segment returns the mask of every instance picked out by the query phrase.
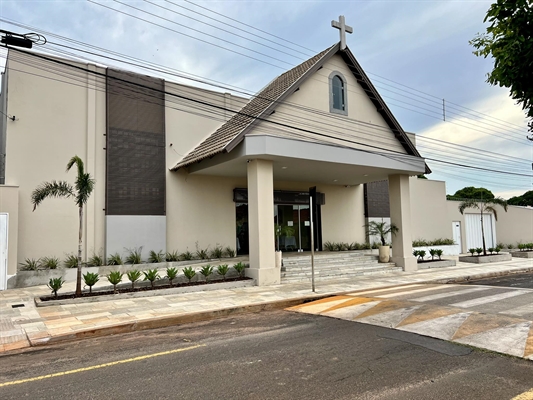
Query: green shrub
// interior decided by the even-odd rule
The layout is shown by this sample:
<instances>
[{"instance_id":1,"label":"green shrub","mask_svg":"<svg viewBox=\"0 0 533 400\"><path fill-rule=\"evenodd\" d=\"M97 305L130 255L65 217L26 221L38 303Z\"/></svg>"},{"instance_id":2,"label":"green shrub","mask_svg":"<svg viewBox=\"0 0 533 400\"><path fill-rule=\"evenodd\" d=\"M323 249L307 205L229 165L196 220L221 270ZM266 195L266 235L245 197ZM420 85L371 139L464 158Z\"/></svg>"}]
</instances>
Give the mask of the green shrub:
<instances>
[{"instance_id":1,"label":"green shrub","mask_svg":"<svg viewBox=\"0 0 533 400\"><path fill-rule=\"evenodd\" d=\"M474 254L476 251L476 249L475 248L472 248L468 249L468 252L471 253L472 256L474 256Z\"/></svg>"},{"instance_id":2,"label":"green shrub","mask_svg":"<svg viewBox=\"0 0 533 400\"><path fill-rule=\"evenodd\" d=\"M89 286L89 293L92 293L92 286L94 286L99 280L99 275L96 273L87 272L87 273L83 275L83 278L86 285Z\"/></svg>"},{"instance_id":3,"label":"green shrub","mask_svg":"<svg viewBox=\"0 0 533 400\"><path fill-rule=\"evenodd\" d=\"M209 259L208 249L197 249L196 253L195 251L195 256L197 259L201 259L201 260L205 259Z\"/></svg>"},{"instance_id":4,"label":"green shrub","mask_svg":"<svg viewBox=\"0 0 533 400\"><path fill-rule=\"evenodd\" d=\"M329 241L327 241L323 243L323 249L327 251L335 251L335 244Z\"/></svg>"},{"instance_id":5,"label":"green shrub","mask_svg":"<svg viewBox=\"0 0 533 400\"><path fill-rule=\"evenodd\" d=\"M151 269L143 273L144 275L144 279L142 280L149 281L150 283L152 288L154 288L154 282L159 279L160 279L157 269Z\"/></svg>"},{"instance_id":6,"label":"green shrub","mask_svg":"<svg viewBox=\"0 0 533 400\"><path fill-rule=\"evenodd\" d=\"M102 256L95 254L93 254L91 258L88 261L88 265L93 266L103 266L105 262L104 258Z\"/></svg>"},{"instance_id":7,"label":"green shrub","mask_svg":"<svg viewBox=\"0 0 533 400\"><path fill-rule=\"evenodd\" d=\"M224 255L225 257L232 258L236 256L236 251L232 248L228 246L224 249Z\"/></svg>"},{"instance_id":8,"label":"green shrub","mask_svg":"<svg viewBox=\"0 0 533 400\"><path fill-rule=\"evenodd\" d=\"M55 257L43 257L41 260L40 265L42 268L49 269L57 269L59 266L60 262L59 258Z\"/></svg>"},{"instance_id":9,"label":"green shrub","mask_svg":"<svg viewBox=\"0 0 533 400\"><path fill-rule=\"evenodd\" d=\"M482 252L483 254L483 249L481 248L476 248L475 251L479 257L481 254Z\"/></svg>"},{"instance_id":10,"label":"green shrub","mask_svg":"<svg viewBox=\"0 0 533 400\"><path fill-rule=\"evenodd\" d=\"M114 266L121 265L125 264L124 263L120 255L121 254L115 253L111 255L110 256L108 259L107 265Z\"/></svg>"},{"instance_id":11,"label":"green shrub","mask_svg":"<svg viewBox=\"0 0 533 400\"><path fill-rule=\"evenodd\" d=\"M155 251L151 250L149 254L149 263L160 263L166 261L165 254L164 252L160 251L156 253Z\"/></svg>"},{"instance_id":12,"label":"green shrub","mask_svg":"<svg viewBox=\"0 0 533 400\"><path fill-rule=\"evenodd\" d=\"M524 251L525 249L525 245L521 243L517 243L516 247L517 247L519 251Z\"/></svg>"},{"instance_id":13,"label":"green shrub","mask_svg":"<svg viewBox=\"0 0 533 400\"><path fill-rule=\"evenodd\" d=\"M415 247L422 247L437 246L450 245L454 245L455 243L453 239L439 238L437 239L431 240L417 239L412 242L412 246Z\"/></svg>"},{"instance_id":14,"label":"green shrub","mask_svg":"<svg viewBox=\"0 0 533 400\"><path fill-rule=\"evenodd\" d=\"M507 249L513 249L514 248L513 244L509 244L505 247L507 247Z\"/></svg>"},{"instance_id":15,"label":"green shrub","mask_svg":"<svg viewBox=\"0 0 533 400\"><path fill-rule=\"evenodd\" d=\"M501 248L499 247L497 247L493 250L497 253L495 254L499 254L499 253L501 250Z\"/></svg>"},{"instance_id":16,"label":"green shrub","mask_svg":"<svg viewBox=\"0 0 533 400\"><path fill-rule=\"evenodd\" d=\"M128 249L127 250L128 254L126 258L126 263L134 265L135 264L141 264L143 263L142 258L142 247L138 247L140 248Z\"/></svg>"},{"instance_id":17,"label":"green shrub","mask_svg":"<svg viewBox=\"0 0 533 400\"><path fill-rule=\"evenodd\" d=\"M432 260L434 260L434 258L437 254L437 249L430 249L429 252L430 255Z\"/></svg>"},{"instance_id":18,"label":"green shrub","mask_svg":"<svg viewBox=\"0 0 533 400\"><path fill-rule=\"evenodd\" d=\"M419 255L420 250L413 250L413 253L412 253L414 257L418 257Z\"/></svg>"},{"instance_id":19,"label":"green shrub","mask_svg":"<svg viewBox=\"0 0 533 400\"><path fill-rule=\"evenodd\" d=\"M373 249L378 249L379 247L379 245L375 242L374 242L371 247Z\"/></svg>"},{"instance_id":20,"label":"green shrub","mask_svg":"<svg viewBox=\"0 0 533 400\"><path fill-rule=\"evenodd\" d=\"M64 264L66 268L77 268L78 262L77 256L70 254L72 255L67 255L67 258L65 259Z\"/></svg>"},{"instance_id":21,"label":"green shrub","mask_svg":"<svg viewBox=\"0 0 533 400\"><path fill-rule=\"evenodd\" d=\"M186 267L182 269L185 277L187 278L189 283L190 283L192 279L196 274L195 270L191 267Z\"/></svg>"},{"instance_id":22,"label":"green shrub","mask_svg":"<svg viewBox=\"0 0 533 400\"><path fill-rule=\"evenodd\" d=\"M428 246L428 242L422 239L417 239L412 241L412 247L424 247Z\"/></svg>"},{"instance_id":23,"label":"green shrub","mask_svg":"<svg viewBox=\"0 0 533 400\"><path fill-rule=\"evenodd\" d=\"M41 260L41 259L26 258L24 262L19 264L21 265L21 268L23 270L37 270L39 267Z\"/></svg>"},{"instance_id":24,"label":"green shrub","mask_svg":"<svg viewBox=\"0 0 533 400\"><path fill-rule=\"evenodd\" d=\"M188 261L193 259L193 254L189 251L188 250L180 254L179 258L183 261Z\"/></svg>"},{"instance_id":25,"label":"green shrub","mask_svg":"<svg viewBox=\"0 0 533 400\"><path fill-rule=\"evenodd\" d=\"M506 245L502 242L501 242L497 244L497 247L501 248L499 249L506 248Z\"/></svg>"},{"instance_id":26,"label":"green shrub","mask_svg":"<svg viewBox=\"0 0 533 400\"><path fill-rule=\"evenodd\" d=\"M438 257L440 261L441 259L441 257L443 253L443 250L441 249L436 249L435 255L436 254Z\"/></svg>"},{"instance_id":27,"label":"green shrub","mask_svg":"<svg viewBox=\"0 0 533 400\"><path fill-rule=\"evenodd\" d=\"M234 265L233 266L233 267L237 272L240 277L243 277L246 266L244 263L240 262Z\"/></svg>"},{"instance_id":28,"label":"green shrub","mask_svg":"<svg viewBox=\"0 0 533 400\"><path fill-rule=\"evenodd\" d=\"M491 247L487 249L490 253L491 255L493 253L495 249L492 247Z\"/></svg>"},{"instance_id":29,"label":"green shrub","mask_svg":"<svg viewBox=\"0 0 533 400\"><path fill-rule=\"evenodd\" d=\"M224 250L223 249L220 245L216 245L210 253L210 258L214 259L218 259L222 258L224 254Z\"/></svg>"},{"instance_id":30,"label":"green shrub","mask_svg":"<svg viewBox=\"0 0 533 400\"><path fill-rule=\"evenodd\" d=\"M217 273L223 277L223 280L227 279L226 278L226 274L227 274L229 270L229 266L226 264L222 264L217 267Z\"/></svg>"},{"instance_id":31,"label":"green shrub","mask_svg":"<svg viewBox=\"0 0 533 400\"><path fill-rule=\"evenodd\" d=\"M371 243L366 242L362 244L362 250L369 250L373 247L369 244Z\"/></svg>"},{"instance_id":32,"label":"green shrub","mask_svg":"<svg viewBox=\"0 0 533 400\"><path fill-rule=\"evenodd\" d=\"M424 260L425 254L426 256L426 251L424 250L418 250L418 256L419 260Z\"/></svg>"},{"instance_id":33,"label":"green shrub","mask_svg":"<svg viewBox=\"0 0 533 400\"><path fill-rule=\"evenodd\" d=\"M174 252L167 252L165 256L166 261L169 262L175 262L179 261L179 255L177 251L172 251Z\"/></svg>"},{"instance_id":34,"label":"green shrub","mask_svg":"<svg viewBox=\"0 0 533 400\"><path fill-rule=\"evenodd\" d=\"M141 272L138 270L134 269L127 272L127 277L130 282L131 282L132 286L131 288L134 289L134 286L135 282L139 280L141 276Z\"/></svg>"},{"instance_id":35,"label":"green shrub","mask_svg":"<svg viewBox=\"0 0 533 400\"><path fill-rule=\"evenodd\" d=\"M205 281L208 282L208 278L213 272L213 267L210 265L206 265L201 268L200 273L202 275L205 277Z\"/></svg>"},{"instance_id":36,"label":"green shrub","mask_svg":"<svg viewBox=\"0 0 533 400\"><path fill-rule=\"evenodd\" d=\"M171 286L173 285L173 281L177 276L179 271L175 268L167 268L166 271L166 276L168 279L170 283L170 287Z\"/></svg>"},{"instance_id":37,"label":"green shrub","mask_svg":"<svg viewBox=\"0 0 533 400\"><path fill-rule=\"evenodd\" d=\"M113 285L113 290L115 294L116 292L116 287L122 280L123 274L119 271L111 271L107 276L108 281Z\"/></svg>"},{"instance_id":38,"label":"green shrub","mask_svg":"<svg viewBox=\"0 0 533 400\"><path fill-rule=\"evenodd\" d=\"M62 287L65 282L62 277L58 277L60 278L50 278L49 282L47 286L51 289L52 293L54 293L56 299L58 297L57 293Z\"/></svg>"}]
</instances>

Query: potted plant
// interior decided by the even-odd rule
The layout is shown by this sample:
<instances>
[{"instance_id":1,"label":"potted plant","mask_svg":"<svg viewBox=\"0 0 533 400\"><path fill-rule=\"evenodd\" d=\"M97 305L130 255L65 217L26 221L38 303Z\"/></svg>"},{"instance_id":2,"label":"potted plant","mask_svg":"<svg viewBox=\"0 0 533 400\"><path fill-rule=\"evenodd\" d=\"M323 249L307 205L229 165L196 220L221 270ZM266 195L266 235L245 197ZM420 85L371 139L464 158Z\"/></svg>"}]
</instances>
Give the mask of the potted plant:
<instances>
[{"instance_id":1,"label":"potted plant","mask_svg":"<svg viewBox=\"0 0 533 400\"><path fill-rule=\"evenodd\" d=\"M365 225L367 229L369 236L379 236L381 244L379 247L379 262L384 263L389 262L390 256L390 246L386 244L385 237L389 234L396 234L399 229L394 224L390 224L383 222L372 221Z\"/></svg>"}]
</instances>

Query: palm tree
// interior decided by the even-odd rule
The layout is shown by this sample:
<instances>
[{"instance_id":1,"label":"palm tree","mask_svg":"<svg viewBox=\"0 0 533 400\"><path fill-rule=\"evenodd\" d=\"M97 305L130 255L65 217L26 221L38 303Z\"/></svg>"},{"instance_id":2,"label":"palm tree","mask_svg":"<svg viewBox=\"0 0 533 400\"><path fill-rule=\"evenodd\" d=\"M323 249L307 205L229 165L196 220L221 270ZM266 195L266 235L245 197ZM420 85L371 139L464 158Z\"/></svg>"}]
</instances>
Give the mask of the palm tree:
<instances>
[{"instance_id":1,"label":"palm tree","mask_svg":"<svg viewBox=\"0 0 533 400\"><path fill-rule=\"evenodd\" d=\"M494 197L496 198L485 200L467 199L461 202L459 206L459 210L463 215L465 209L469 208L478 209L480 212L481 230L482 234L483 254L487 256L485 239L484 235L483 214L491 213L494 214L495 220L497 220L497 212L495 206L499 205L502 206L506 213L508 206L507 201L500 197Z\"/></svg>"},{"instance_id":2,"label":"palm tree","mask_svg":"<svg viewBox=\"0 0 533 400\"><path fill-rule=\"evenodd\" d=\"M87 202L94 188L95 181L91 177L89 173L85 173L83 161L76 155L69 160L66 170L68 172L76 164L78 174L74 186L65 181L57 181L45 182L40 185L32 192L31 199L33 206L33 212L36 208L45 199L49 197L58 197L68 198L73 197L79 209L79 231L77 275L76 296L81 296L81 284L82 272L81 268L82 246L83 208Z\"/></svg>"},{"instance_id":3,"label":"palm tree","mask_svg":"<svg viewBox=\"0 0 533 400\"><path fill-rule=\"evenodd\" d=\"M385 239L388 234L394 235L400 230L397 226L393 224L389 224L385 222L370 221L366 226L369 236L379 236L383 247L387 244Z\"/></svg>"}]
</instances>

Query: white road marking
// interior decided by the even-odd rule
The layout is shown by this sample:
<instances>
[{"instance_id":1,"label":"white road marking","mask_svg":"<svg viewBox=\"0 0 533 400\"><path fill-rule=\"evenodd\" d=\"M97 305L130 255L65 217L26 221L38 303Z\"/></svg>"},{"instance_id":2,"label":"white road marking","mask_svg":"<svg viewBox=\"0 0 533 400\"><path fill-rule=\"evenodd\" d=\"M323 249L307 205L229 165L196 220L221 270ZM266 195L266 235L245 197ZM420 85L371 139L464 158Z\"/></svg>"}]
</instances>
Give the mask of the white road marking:
<instances>
[{"instance_id":1,"label":"white road marking","mask_svg":"<svg viewBox=\"0 0 533 400\"><path fill-rule=\"evenodd\" d=\"M466 289L449 292L436 294L411 299L409 300L423 302L441 299L444 298L451 297L463 294L471 293L491 289L491 287L475 287Z\"/></svg>"},{"instance_id":2,"label":"white road marking","mask_svg":"<svg viewBox=\"0 0 533 400\"><path fill-rule=\"evenodd\" d=\"M521 291L517 290L512 292L507 292L489 296L487 296L475 299L451 304L451 306L459 307L464 308L473 307L497 301L530 293L529 291Z\"/></svg>"}]
</instances>

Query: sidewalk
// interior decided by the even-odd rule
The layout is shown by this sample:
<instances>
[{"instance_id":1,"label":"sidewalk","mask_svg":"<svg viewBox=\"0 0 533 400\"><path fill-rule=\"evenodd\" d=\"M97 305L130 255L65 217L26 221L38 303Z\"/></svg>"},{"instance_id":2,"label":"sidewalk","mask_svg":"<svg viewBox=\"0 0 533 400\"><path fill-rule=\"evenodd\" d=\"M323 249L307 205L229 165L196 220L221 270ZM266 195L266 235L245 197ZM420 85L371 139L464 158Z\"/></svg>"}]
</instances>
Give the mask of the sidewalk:
<instances>
[{"instance_id":1,"label":"sidewalk","mask_svg":"<svg viewBox=\"0 0 533 400\"><path fill-rule=\"evenodd\" d=\"M312 293L310 282L261 287L253 287L225 290L136 298L69 305L41 307L35 307L33 298L51 293L45 285L21 289L13 289L0 292L0 352L63 341L149 329L211 319L233 314L291 307L310 300L343 293L424 282L469 279L521 271L533 267L533 259L515 259L507 262L480 265L459 262L456 267L420 270L415 272L395 272L378 275L370 275L332 281L316 281L316 293ZM75 283L68 283L64 289L66 291L74 290Z\"/></svg>"}]
</instances>

